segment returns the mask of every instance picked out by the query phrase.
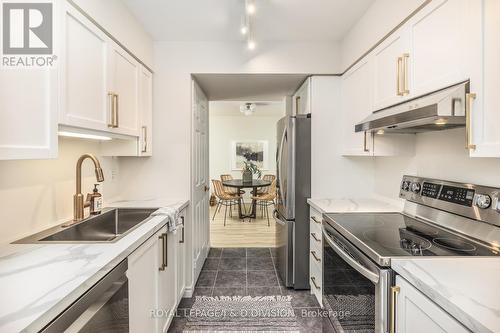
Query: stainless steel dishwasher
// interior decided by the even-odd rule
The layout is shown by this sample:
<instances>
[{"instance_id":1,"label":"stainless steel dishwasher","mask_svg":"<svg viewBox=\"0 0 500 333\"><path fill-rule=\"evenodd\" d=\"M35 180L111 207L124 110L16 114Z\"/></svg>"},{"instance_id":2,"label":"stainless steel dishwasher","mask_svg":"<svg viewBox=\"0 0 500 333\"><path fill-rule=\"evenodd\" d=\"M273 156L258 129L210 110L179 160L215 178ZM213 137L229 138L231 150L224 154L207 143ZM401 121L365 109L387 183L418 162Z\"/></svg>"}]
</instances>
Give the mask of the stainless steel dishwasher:
<instances>
[{"instance_id":1,"label":"stainless steel dishwasher","mask_svg":"<svg viewBox=\"0 0 500 333\"><path fill-rule=\"evenodd\" d=\"M98 332L104 333L129 332L128 279L127 281L126 273L128 266L127 259L125 259L91 288L41 331L45 333L59 332L79 332L83 333Z\"/></svg>"}]
</instances>

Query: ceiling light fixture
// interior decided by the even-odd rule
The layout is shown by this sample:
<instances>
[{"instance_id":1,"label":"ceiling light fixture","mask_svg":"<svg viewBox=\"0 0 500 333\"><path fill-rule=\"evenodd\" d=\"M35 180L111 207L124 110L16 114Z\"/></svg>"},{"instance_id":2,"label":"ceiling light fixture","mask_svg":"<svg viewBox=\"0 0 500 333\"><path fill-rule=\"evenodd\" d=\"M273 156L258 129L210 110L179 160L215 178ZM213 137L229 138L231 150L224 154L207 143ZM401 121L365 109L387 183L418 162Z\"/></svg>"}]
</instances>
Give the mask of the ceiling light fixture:
<instances>
[{"instance_id":1,"label":"ceiling light fixture","mask_svg":"<svg viewBox=\"0 0 500 333\"><path fill-rule=\"evenodd\" d=\"M255 41L254 41L250 39L249 41L248 39L247 45L249 50L254 50L256 46L256 45Z\"/></svg>"},{"instance_id":2,"label":"ceiling light fixture","mask_svg":"<svg viewBox=\"0 0 500 333\"><path fill-rule=\"evenodd\" d=\"M245 116L249 116L253 114L255 112L256 104L252 103L245 103L240 106L240 112L244 114Z\"/></svg>"},{"instance_id":3,"label":"ceiling light fixture","mask_svg":"<svg viewBox=\"0 0 500 333\"><path fill-rule=\"evenodd\" d=\"M248 32L248 27L245 25L241 27L241 31L240 29L242 35L246 35Z\"/></svg>"},{"instance_id":4,"label":"ceiling light fixture","mask_svg":"<svg viewBox=\"0 0 500 333\"><path fill-rule=\"evenodd\" d=\"M252 15L256 12L256 8L255 4L253 0L246 0L246 10L247 14Z\"/></svg>"}]
</instances>

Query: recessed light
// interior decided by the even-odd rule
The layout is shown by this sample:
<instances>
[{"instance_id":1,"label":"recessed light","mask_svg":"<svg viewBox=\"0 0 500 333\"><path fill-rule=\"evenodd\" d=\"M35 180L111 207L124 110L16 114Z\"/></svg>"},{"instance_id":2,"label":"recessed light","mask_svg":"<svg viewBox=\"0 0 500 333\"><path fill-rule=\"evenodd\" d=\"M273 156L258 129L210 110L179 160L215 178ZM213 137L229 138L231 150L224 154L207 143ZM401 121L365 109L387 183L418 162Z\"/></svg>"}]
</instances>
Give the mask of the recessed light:
<instances>
[{"instance_id":1,"label":"recessed light","mask_svg":"<svg viewBox=\"0 0 500 333\"><path fill-rule=\"evenodd\" d=\"M81 138L88 139L97 140L108 141L113 139L110 137L98 135L89 134L72 132L63 131L59 131L58 134L59 136L68 137Z\"/></svg>"},{"instance_id":2,"label":"recessed light","mask_svg":"<svg viewBox=\"0 0 500 333\"><path fill-rule=\"evenodd\" d=\"M256 45L255 41L251 40L249 40L247 45L249 50L254 50L256 46Z\"/></svg>"},{"instance_id":3,"label":"recessed light","mask_svg":"<svg viewBox=\"0 0 500 333\"><path fill-rule=\"evenodd\" d=\"M442 126L447 124L447 120L445 119L437 119L434 123L436 124L434 125Z\"/></svg>"},{"instance_id":4,"label":"recessed light","mask_svg":"<svg viewBox=\"0 0 500 333\"><path fill-rule=\"evenodd\" d=\"M240 32L241 30L241 34L243 35L246 35L248 32L248 27L246 26L242 26Z\"/></svg>"},{"instance_id":5,"label":"recessed light","mask_svg":"<svg viewBox=\"0 0 500 333\"><path fill-rule=\"evenodd\" d=\"M382 129L379 130L375 133L378 135L382 135L386 132Z\"/></svg>"}]
</instances>

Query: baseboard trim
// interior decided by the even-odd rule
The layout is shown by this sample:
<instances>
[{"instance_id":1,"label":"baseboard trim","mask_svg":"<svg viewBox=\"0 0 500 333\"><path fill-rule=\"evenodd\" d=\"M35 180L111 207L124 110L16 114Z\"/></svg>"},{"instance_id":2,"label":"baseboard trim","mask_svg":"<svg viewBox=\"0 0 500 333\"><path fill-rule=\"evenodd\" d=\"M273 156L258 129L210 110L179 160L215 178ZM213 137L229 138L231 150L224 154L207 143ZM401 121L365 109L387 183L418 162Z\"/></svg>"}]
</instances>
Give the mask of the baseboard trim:
<instances>
[{"instance_id":1,"label":"baseboard trim","mask_svg":"<svg viewBox=\"0 0 500 333\"><path fill-rule=\"evenodd\" d=\"M186 298L192 298L194 290L194 284L190 286L186 286L184 289L183 297Z\"/></svg>"}]
</instances>

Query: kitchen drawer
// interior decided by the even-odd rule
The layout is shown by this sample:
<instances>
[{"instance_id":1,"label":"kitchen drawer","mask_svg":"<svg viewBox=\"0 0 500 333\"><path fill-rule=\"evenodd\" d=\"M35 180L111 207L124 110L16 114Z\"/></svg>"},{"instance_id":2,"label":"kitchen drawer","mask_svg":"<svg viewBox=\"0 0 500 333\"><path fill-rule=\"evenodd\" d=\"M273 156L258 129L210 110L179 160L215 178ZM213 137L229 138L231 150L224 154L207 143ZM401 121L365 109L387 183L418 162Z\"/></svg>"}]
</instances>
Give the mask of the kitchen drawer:
<instances>
[{"instance_id":1,"label":"kitchen drawer","mask_svg":"<svg viewBox=\"0 0 500 333\"><path fill-rule=\"evenodd\" d=\"M311 294L315 295L316 298L321 307L322 305L322 287L323 289L322 280L322 263L320 262L318 263L311 255L310 262L310 282Z\"/></svg>"},{"instance_id":2,"label":"kitchen drawer","mask_svg":"<svg viewBox=\"0 0 500 333\"><path fill-rule=\"evenodd\" d=\"M322 243L323 245L322 238L322 233L312 232L310 234L310 250L315 252L321 259L322 255Z\"/></svg>"}]
</instances>

